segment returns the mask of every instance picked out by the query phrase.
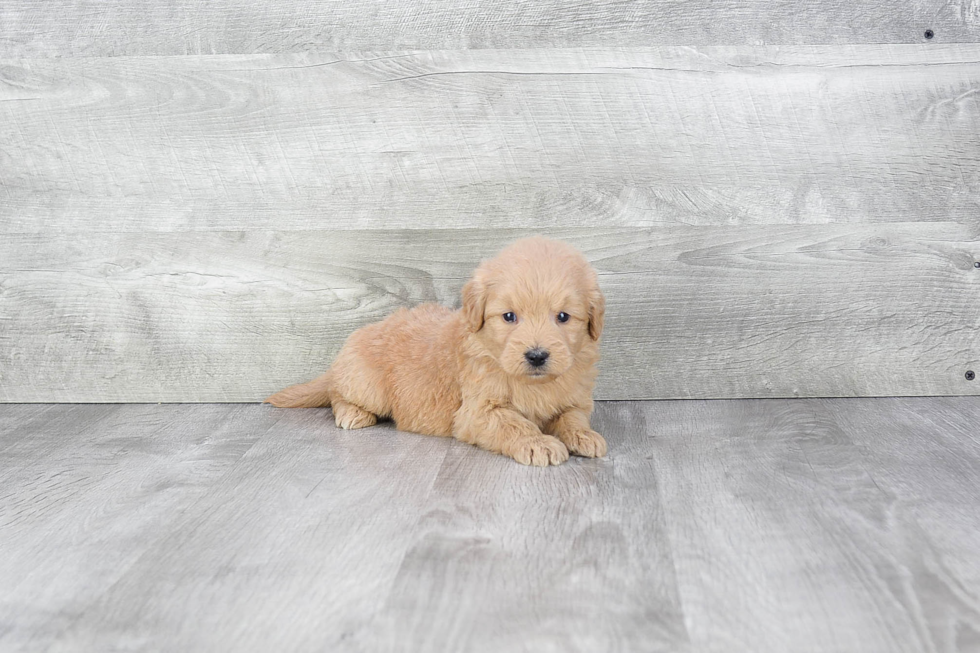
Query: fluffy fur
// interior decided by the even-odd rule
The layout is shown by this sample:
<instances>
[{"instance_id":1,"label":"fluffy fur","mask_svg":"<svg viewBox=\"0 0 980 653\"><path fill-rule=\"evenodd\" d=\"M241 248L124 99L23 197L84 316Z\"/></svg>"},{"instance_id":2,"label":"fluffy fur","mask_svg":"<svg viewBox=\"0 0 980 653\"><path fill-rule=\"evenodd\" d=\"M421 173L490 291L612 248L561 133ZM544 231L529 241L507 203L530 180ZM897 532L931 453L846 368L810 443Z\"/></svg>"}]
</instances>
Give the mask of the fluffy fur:
<instances>
[{"instance_id":1,"label":"fluffy fur","mask_svg":"<svg viewBox=\"0 0 980 653\"><path fill-rule=\"evenodd\" d=\"M433 303L398 311L382 321L354 331L327 373L308 383L292 386L265 400L277 407L332 406L337 426L348 429L369 427L382 418L392 418L399 429L437 436L449 436L510 457L524 464L543 466L564 463L570 453L590 457L606 455L606 440L590 427L589 419L593 406L592 395L606 304L593 269L578 251L566 243L537 237L517 241L492 259L483 262L462 290L462 308L457 312ZM536 348L549 352L546 364L534 367L524 354ZM510 323L502 316L512 312L517 319ZM561 311L569 317L564 323L557 318Z\"/></svg>"}]
</instances>

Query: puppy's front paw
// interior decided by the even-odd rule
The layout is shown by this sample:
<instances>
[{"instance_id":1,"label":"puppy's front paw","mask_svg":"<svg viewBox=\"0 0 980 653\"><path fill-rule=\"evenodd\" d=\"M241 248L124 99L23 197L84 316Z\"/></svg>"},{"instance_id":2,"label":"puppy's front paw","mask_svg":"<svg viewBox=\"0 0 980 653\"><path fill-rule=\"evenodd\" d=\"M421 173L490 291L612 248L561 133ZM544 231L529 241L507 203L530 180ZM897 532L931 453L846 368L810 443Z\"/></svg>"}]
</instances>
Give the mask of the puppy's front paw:
<instances>
[{"instance_id":1,"label":"puppy's front paw","mask_svg":"<svg viewBox=\"0 0 980 653\"><path fill-rule=\"evenodd\" d=\"M571 453L585 457L604 457L607 452L607 444L604 438L594 430L588 429L562 433L559 437Z\"/></svg>"},{"instance_id":2,"label":"puppy's front paw","mask_svg":"<svg viewBox=\"0 0 980 653\"><path fill-rule=\"evenodd\" d=\"M524 438L518 441L509 453L517 462L527 465L542 466L557 465L566 461L569 456L568 450L562 442L552 436L541 435Z\"/></svg>"}]
</instances>

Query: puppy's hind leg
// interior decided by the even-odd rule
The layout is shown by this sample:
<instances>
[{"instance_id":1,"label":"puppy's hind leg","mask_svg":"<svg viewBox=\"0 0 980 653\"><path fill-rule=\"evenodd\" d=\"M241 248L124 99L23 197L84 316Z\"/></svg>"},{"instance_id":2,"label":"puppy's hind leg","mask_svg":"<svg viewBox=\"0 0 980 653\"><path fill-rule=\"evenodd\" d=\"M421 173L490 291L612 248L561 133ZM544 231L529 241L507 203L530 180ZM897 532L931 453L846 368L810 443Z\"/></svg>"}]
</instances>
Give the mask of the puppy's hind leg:
<instances>
[{"instance_id":1,"label":"puppy's hind leg","mask_svg":"<svg viewBox=\"0 0 980 653\"><path fill-rule=\"evenodd\" d=\"M378 419L376 415L355 405L341 399L334 399L332 407L337 427L345 429L356 429L368 427L376 424Z\"/></svg>"},{"instance_id":2,"label":"puppy's hind leg","mask_svg":"<svg viewBox=\"0 0 980 653\"><path fill-rule=\"evenodd\" d=\"M332 380L332 373L328 372L308 383L291 386L265 399L265 403L269 403L277 407L287 408L332 406L336 423L338 427L346 429L354 429L368 427L377 423L377 416L370 412L337 396Z\"/></svg>"}]
</instances>

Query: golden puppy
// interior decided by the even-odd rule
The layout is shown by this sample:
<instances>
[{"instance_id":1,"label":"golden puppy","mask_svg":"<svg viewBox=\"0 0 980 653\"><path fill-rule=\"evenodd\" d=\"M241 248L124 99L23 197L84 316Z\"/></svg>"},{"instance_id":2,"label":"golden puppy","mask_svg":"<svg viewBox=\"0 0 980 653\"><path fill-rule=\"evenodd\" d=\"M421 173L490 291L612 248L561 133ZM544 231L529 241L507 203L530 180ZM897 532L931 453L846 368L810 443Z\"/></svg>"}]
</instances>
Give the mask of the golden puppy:
<instances>
[{"instance_id":1,"label":"golden puppy","mask_svg":"<svg viewBox=\"0 0 980 653\"><path fill-rule=\"evenodd\" d=\"M425 304L410 310L401 308L383 321L360 328L349 337L329 371L309 383L292 386L265 400L277 407L332 406L337 426L349 429L371 426L380 418L392 418L399 429L437 436L450 436L511 457L521 463L543 466L563 463L571 453L589 457L604 456L608 448L602 436L590 428L593 389L606 304L594 270L577 250L565 243L537 237L516 241L494 258L483 262L462 290L462 309L456 312L436 304Z\"/></svg>"}]
</instances>

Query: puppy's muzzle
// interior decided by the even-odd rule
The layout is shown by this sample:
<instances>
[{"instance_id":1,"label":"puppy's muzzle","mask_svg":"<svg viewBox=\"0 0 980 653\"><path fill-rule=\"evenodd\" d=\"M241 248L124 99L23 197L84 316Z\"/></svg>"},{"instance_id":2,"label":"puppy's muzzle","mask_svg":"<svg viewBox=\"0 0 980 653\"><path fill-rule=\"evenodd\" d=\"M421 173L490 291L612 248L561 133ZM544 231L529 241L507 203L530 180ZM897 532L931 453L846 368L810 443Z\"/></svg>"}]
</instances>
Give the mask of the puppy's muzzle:
<instances>
[{"instance_id":1,"label":"puppy's muzzle","mask_svg":"<svg viewBox=\"0 0 980 653\"><path fill-rule=\"evenodd\" d=\"M534 368L539 368L545 365L549 357L549 352L541 348L534 348L525 352L525 358L530 365Z\"/></svg>"}]
</instances>

